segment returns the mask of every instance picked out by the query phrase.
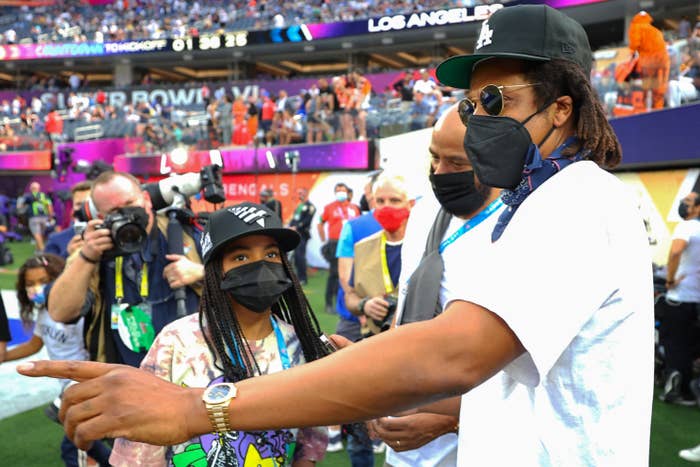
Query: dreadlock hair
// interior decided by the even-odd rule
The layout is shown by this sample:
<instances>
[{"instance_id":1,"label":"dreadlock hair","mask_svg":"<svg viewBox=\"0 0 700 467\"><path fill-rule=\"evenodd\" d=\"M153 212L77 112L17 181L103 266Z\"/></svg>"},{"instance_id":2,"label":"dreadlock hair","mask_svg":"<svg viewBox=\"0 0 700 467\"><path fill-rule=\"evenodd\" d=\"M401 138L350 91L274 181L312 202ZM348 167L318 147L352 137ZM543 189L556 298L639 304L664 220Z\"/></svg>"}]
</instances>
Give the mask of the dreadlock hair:
<instances>
[{"instance_id":1,"label":"dreadlock hair","mask_svg":"<svg viewBox=\"0 0 700 467\"><path fill-rule=\"evenodd\" d=\"M618 140L607 118L597 95L584 71L577 65L571 61L560 59L555 59L547 62L525 62L524 67L527 82L542 83L533 87L538 107L553 102L557 98L563 96L570 96L573 101L573 110L576 133L579 143L571 146L565 152L568 156L584 150L584 158L592 161L605 168L613 168L621 162L622 156L622 150Z\"/></svg>"},{"instance_id":2,"label":"dreadlock hair","mask_svg":"<svg viewBox=\"0 0 700 467\"><path fill-rule=\"evenodd\" d=\"M204 287L199 306L199 324L208 347L214 356L215 366L222 371L228 381L235 382L255 376L260 370L242 331L228 294L219 287L223 278L222 267L222 255L220 254L205 266ZM280 256L285 271L292 282L292 286L284 292L278 301L271 308L272 313L277 317L292 325L298 338L306 361L309 362L327 356L329 352L320 339L321 332L319 324L303 291L299 282L283 252Z\"/></svg>"},{"instance_id":3,"label":"dreadlock hair","mask_svg":"<svg viewBox=\"0 0 700 467\"><path fill-rule=\"evenodd\" d=\"M33 312L34 304L29 298L26 292L27 285L26 280L26 274L29 269L41 268L45 269L51 283L60 275L64 268L65 264L65 260L59 256L49 253L45 253L28 258L18 270L16 286L17 297L20 307L20 316L24 326L27 327L31 325L34 320L34 314Z\"/></svg>"}]
</instances>

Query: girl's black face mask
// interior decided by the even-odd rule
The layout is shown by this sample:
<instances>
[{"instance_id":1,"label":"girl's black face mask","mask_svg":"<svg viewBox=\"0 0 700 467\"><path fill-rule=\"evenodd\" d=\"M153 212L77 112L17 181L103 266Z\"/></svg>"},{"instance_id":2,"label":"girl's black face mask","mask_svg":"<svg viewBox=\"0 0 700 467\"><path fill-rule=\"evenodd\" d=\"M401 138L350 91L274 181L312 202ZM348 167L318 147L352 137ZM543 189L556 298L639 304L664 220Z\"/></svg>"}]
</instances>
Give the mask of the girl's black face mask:
<instances>
[{"instance_id":1,"label":"girl's black face mask","mask_svg":"<svg viewBox=\"0 0 700 467\"><path fill-rule=\"evenodd\" d=\"M292 284L282 264L263 260L250 263L230 270L226 272L220 285L221 289L230 293L234 300L241 305L252 311L261 313L267 310L278 301L281 296Z\"/></svg>"}]
</instances>

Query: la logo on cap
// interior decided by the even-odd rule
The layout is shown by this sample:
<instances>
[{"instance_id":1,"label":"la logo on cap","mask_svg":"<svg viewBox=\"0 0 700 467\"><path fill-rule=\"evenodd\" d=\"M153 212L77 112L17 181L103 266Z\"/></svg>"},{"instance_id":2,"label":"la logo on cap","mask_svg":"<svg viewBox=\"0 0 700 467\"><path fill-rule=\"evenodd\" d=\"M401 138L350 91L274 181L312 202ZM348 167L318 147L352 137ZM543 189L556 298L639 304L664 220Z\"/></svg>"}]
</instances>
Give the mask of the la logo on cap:
<instances>
[{"instance_id":1,"label":"la logo on cap","mask_svg":"<svg viewBox=\"0 0 700 467\"><path fill-rule=\"evenodd\" d=\"M264 228L265 224L264 218L270 215L269 213L262 209L252 206L236 206L228 209L229 212L233 214L241 220L247 224L251 225L254 221L259 225Z\"/></svg>"},{"instance_id":2,"label":"la logo on cap","mask_svg":"<svg viewBox=\"0 0 700 467\"><path fill-rule=\"evenodd\" d=\"M492 42L493 30L489 27L488 20L487 20L482 23L482 26L478 40L475 48L478 49L482 48L483 46L490 45Z\"/></svg>"}]
</instances>

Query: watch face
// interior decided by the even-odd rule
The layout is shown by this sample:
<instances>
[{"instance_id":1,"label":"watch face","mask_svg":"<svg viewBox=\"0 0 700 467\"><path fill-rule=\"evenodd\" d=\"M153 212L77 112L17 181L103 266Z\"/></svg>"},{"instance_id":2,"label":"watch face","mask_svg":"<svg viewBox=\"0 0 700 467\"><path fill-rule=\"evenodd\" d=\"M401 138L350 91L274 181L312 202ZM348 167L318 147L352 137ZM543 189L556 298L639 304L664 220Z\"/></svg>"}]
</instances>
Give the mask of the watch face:
<instances>
[{"instance_id":1,"label":"watch face","mask_svg":"<svg viewBox=\"0 0 700 467\"><path fill-rule=\"evenodd\" d=\"M204 398L205 402L214 404L225 400L231 397L235 397L235 386L229 383L220 383L212 386L207 389L204 394Z\"/></svg>"}]
</instances>

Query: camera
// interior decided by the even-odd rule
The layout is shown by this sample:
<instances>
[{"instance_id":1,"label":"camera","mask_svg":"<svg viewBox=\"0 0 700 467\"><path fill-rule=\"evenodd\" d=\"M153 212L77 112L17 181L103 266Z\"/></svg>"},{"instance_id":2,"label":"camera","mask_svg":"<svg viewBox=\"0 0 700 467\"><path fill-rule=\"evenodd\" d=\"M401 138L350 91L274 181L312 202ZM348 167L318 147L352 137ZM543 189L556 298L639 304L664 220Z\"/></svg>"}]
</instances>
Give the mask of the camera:
<instances>
[{"instance_id":1,"label":"camera","mask_svg":"<svg viewBox=\"0 0 700 467\"><path fill-rule=\"evenodd\" d=\"M148 216L145 210L141 207L123 207L110 214L104 219L104 223L96 227L98 229L106 229L110 230L110 235L114 244L114 248L104 253L102 259L110 259L115 257L122 256L141 251L147 240L148 235L146 229L148 222Z\"/></svg>"},{"instance_id":2,"label":"camera","mask_svg":"<svg viewBox=\"0 0 700 467\"><path fill-rule=\"evenodd\" d=\"M398 303L398 299L394 295L390 295L386 294L383 298L387 303L388 301L387 314L382 321L378 321L373 319L374 324L383 332L389 329L395 312L397 308Z\"/></svg>"},{"instance_id":3,"label":"camera","mask_svg":"<svg viewBox=\"0 0 700 467\"><path fill-rule=\"evenodd\" d=\"M82 234L85 230L87 226L87 222L75 220L73 224L73 228L76 235L82 235Z\"/></svg>"},{"instance_id":4,"label":"camera","mask_svg":"<svg viewBox=\"0 0 700 467\"><path fill-rule=\"evenodd\" d=\"M154 210L158 211L171 206L175 200L177 194L187 197L193 196L202 191L206 201L216 204L221 203L225 201L225 194L222 181L222 170L220 165L212 164L202 168L199 173L189 173L171 176L160 181L143 185L142 188L149 193Z\"/></svg>"}]
</instances>

